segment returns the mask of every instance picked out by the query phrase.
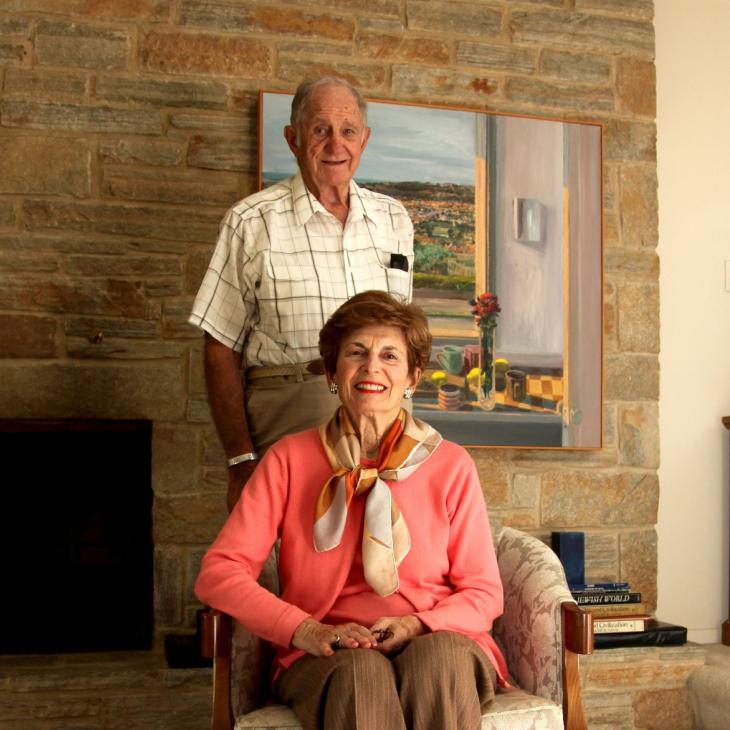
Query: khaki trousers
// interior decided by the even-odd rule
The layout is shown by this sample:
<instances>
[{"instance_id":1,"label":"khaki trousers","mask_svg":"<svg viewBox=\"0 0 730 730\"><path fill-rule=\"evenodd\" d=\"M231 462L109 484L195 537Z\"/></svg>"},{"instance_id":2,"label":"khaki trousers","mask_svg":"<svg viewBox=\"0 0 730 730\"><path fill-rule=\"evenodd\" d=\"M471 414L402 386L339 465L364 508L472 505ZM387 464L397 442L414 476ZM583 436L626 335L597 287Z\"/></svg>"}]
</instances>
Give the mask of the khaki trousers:
<instances>
[{"instance_id":1,"label":"khaki trousers","mask_svg":"<svg viewBox=\"0 0 730 730\"><path fill-rule=\"evenodd\" d=\"M454 632L442 631L416 637L397 655L388 658L374 649L339 650L331 657L303 656L279 677L276 688L280 699L292 708L305 730L476 730L481 727L481 715L494 698L496 673L484 651L468 637Z\"/></svg>"},{"instance_id":2,"label":"khaki trousers","mask_svg":"<svg viewBox=\"0 0 730 730\"><path fill-rule=\"evenodd\" d=\"M283 436L317 426L329 420L336 409L341 403L338 397L330 393L324 376L305 373L299 376L293 375L276 376L255 379L244 382L245 402L250 432L256 452L261 456L272 445Z\"/></svg>"},{"instance_id":3,"label":"khaki trousers","mask_svg":"<svg viewBox=\"0 0 730 730\"><path fill-rule=\"evenodd\" d=\"M317 426L328 421L341 403L339 397L330 393L324 375L315 375L305 373L298 375L277 376L253 379L245 382L244 392L249 427L255 450L260 457L272 445L283 436ZM401 405L409 411L412 411L412 400L404 400Z\"/></svg>"}]
</instances>

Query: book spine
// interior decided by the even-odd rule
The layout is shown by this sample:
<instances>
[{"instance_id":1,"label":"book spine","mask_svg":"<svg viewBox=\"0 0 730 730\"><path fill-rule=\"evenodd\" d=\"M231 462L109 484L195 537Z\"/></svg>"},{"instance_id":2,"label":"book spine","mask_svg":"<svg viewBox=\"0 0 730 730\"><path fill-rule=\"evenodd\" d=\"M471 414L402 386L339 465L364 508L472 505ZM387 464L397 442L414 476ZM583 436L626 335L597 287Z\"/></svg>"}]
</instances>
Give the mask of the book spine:
<instances>
[{"instance_id":1,"label":"book spine","mask_svg":"<svg viewBox=\"0 0 730 730\"><path fill-rule=\"evenodd\" d=\"M568 583L581 584L585 582L585 536L583 532L561 532L557 531L551 533L551 544L552 548L558 556L563 566L566 577Z\"/></svg>"},{"instance_id":2,"label":"book spine","mask_svg":"<svg viewBox=\"0 0 730 730\"><path fill-rule=\"evenodd\" d=\"M645 619L623 619L621 620L594 620L594 634L615 633L641 631L645 629Z\"/></svg>"},{"instance_id":3,"label":"book spine","mask_svg":"<svg viewBox=\"0 0 730 730\"><path fill-rule=\"evenodd\" d=\"M586 607L593 615L595 619L608 618L612 618L616 616L637 615L649 614L650 610L645 603L620 603L616 604L591 604Z\"/></svg>"},{"instance_id":4,"label":"book spine","mask_svg":"<svg viewBox=\"0 0 730 730\"><path fill-rule=\"evenodd\" d=\"M687 642L687 631L685 627L658 622L648 621L643 631L633 632L624 632L608 634L594 634L594 645L596 649L642 646L678 646Z\"/></svg>"},{"instance_id":5,"label":"book spine","mask_svg":"<svg viewBox=\"0 0 730 730\"><path fill-rule=\"evenodd\" d=\"M588 591L627 590L631 587L628 582L606 582L602 583L597 583L569 584L569 590L577 592Z\"/></svg>"},{"instance_id":6,"label":"book spine","mask_svg":"<svg viewBox=\"0 0 730 730\"><path fill-rule=\"evenodd\" d=\"M641 592L597 592L595 593L574 593L573 596L578 605L606 604L641 603Z\"/></svg>"}]
</instances>

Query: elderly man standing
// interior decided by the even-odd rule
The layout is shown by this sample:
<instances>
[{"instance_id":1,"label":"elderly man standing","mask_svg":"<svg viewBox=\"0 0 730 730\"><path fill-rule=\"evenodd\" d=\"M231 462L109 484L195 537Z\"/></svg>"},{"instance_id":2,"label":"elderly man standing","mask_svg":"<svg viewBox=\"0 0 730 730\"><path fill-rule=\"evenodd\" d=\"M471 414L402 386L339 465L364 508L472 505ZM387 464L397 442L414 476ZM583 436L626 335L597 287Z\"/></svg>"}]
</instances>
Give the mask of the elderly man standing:
<instances>
[{"instance_id":1,"label":"elderly man standing","mask_svg":"<svg viewBox=\"0 0 730 730\"><path fill-rule=\"evenodd\" d=\"M350 83L334 76L301 83L292 102L291 123L283 132L300 170L296 175L234 204L223 219L217 245L188 320L205 331L205 374L211 411L229 466L228 505L231 510L262 452L285 434L308 428L328 420L339 401L328 392L318 351L318 332L336 308L356 293L376 288L410 300L412 286L413 226L404 207L393 198L361 188L352 180L370 135L366 102Z\"/></svg>"}]
</instances>

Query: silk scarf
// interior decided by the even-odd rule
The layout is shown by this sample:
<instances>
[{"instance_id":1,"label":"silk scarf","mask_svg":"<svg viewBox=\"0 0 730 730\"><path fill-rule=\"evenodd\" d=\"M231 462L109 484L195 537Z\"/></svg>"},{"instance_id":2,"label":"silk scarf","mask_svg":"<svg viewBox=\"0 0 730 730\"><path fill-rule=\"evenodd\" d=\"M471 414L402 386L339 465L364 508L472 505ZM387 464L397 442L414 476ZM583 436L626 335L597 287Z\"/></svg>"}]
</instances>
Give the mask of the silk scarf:
<instances>
[{"instance_id":1,"label":"silk scarf","mask_svg":"<svg viewBox=\"0 0 730 730\"><path fill-rule=\"evenodd\" d=\"M410 535L404 518L385 481L405 480L424 464L443 439L434 428L402 409L382 442L375 467L362 466L360 440L345 408L341 406L330 421L320 426L320 437L333 472L322 487L315 506L314 527L314 545L318 553L336 548L340 544L347 519L348 509L354 496L367 493L364 518L362 552L365 579L375 592L382 596L393 594L399 587L398 566L410 550Z\"/></svg>"}]
</instances>

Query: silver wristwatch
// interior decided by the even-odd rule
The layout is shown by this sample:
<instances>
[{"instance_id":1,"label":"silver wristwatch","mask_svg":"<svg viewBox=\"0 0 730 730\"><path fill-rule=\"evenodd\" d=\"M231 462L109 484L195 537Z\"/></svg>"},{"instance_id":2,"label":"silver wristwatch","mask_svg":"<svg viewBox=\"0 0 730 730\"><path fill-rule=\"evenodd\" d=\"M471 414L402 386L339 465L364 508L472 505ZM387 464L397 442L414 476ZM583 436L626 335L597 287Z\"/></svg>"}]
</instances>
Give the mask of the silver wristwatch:
<instances>
[{"instance_id":1,"label":"silver wristwatch","mask_svg":"<svg viewBox=\"0 0 730 730\"><path fill-rule=\"evenodd\" d=\"M253 461L258 459L258 455L254 452L248 452L236 456L230 459L228 459L227 463L229 468L234 466L240 463L248 461Z\"/></svg>"}]
</instances>

